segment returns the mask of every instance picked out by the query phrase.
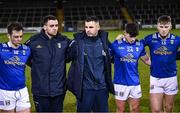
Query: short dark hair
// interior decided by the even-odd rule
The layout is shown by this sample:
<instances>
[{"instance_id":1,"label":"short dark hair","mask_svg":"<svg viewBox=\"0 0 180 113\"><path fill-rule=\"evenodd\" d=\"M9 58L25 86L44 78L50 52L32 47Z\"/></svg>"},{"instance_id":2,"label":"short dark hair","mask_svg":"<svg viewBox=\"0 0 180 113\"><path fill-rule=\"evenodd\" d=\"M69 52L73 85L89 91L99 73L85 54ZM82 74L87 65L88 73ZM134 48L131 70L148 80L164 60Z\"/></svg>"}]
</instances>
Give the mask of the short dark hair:
<instances>
[{"instance_id":1,"label":"short dark hair","mask_svg":"<svg viewBox=\"0 0 180 113\"><path fill-rule=\"evenodd\" d=\"M99 19L95 16L91 16L89 17L84 21L87 22L94 21L95 22L99 22Z\"/></svg>"},{"instance_id":2,"label":"short dark hair","mask_svg":"<svg viewBox=\"0 0 180 113\"><path fill-rule=\"evenodd\" d=\"M56 20L58 19L54 16L52 15L48 15L44 17L43 20L43 25L46 25L49 20Z\"/></svg>"},{"instance_id":3,"label":"short dark hair","mask_svg":"<svg viewBox=\"0 0 180 113\"><path fill-rule=\"evenodd\" d=\"M131 37L136 37L139 33L139 28L137 24L135 23L128 23L125 27L126 34L127 32L130 36Z\"/></svg>"},{"instance_id":4,"label":"short dark hair","mask_svg":"<svg viewBox=\"0 0 180 113\"><path fill-rule=\"evenodd\" d=\"M10 34L11 35L13 30L19 31L22 30L23 31L24 30L22 24L18 22L12 22L8 24L7 29L8 34Z\"/></svg>"},{"instance_id":5,"label":"short dark hair","mask_svg":"<svg viewBox=\"0 0 180 113\"><path fill-rule=\"evenodd\" d=\"M163 15L158 18L158 23L167 24L165 23L171 22L171 17L167 15Z\"/></svg>"}]
</instances>

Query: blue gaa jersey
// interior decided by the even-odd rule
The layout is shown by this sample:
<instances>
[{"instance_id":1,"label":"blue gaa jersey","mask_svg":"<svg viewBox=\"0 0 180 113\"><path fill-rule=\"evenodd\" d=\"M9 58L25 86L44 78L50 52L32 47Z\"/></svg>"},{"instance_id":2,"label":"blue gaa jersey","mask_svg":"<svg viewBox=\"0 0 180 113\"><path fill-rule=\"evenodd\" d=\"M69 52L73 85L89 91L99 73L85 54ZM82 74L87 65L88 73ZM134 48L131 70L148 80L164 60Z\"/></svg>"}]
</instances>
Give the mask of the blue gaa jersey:
<instances>
[{"instance_id":1,"label":"blue gaa jersey","mask_svg":"<svg viewBox=\"0 0 180 113\"><path fill-rule=\"evenodd\" d=\"M180 37L174 36L173 34L169 34L169 36L165 39L163 39L161 38L159 33L157 33L149 35L143 39L144 45L149 47L150 51L151 61L151 74L153 77L162 78L172 77L177 75L176 58L176 54L180 45Z\"/></svg>"},{"instance_id":2,"label":"blue gaa jersey","mask_svg":"<svg viewBox=\"0 0 180 113\"><path fill-rule=\"evenodd\" d=\"M117 40L112 43L110 47L112 54L114 57L114 83L117 84L125 85L130 86L135 86L140 84L139 76L138 71L138 59L142 56L146 55L146 53L142 42L138 41L135 41L135 42L131 44L126 42L124 38L123 40L119 41L117 41Z\"/></svg>"},{"instance_id":3,"label":"blue gaa jersey","mask_svg":"<svg viewBox=\"0 0 180 113\"><path fill-rule=\"evenodd\" d=\"M0 46L0 89L7 90L18 90L25 87L25 70L26 62L30 54L30 48L24 45L20 45L19 48L15 49L14 49L11 47L6 43L1 43Z\"/></svg>"}]
</instances>

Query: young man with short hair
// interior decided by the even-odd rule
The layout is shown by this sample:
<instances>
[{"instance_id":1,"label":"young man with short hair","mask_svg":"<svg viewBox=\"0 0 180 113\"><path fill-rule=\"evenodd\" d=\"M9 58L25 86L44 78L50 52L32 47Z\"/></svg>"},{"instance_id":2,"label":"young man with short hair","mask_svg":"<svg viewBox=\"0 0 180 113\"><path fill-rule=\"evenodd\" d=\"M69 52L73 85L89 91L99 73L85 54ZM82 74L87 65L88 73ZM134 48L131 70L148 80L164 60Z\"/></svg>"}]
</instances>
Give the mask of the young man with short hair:
<instances>
[{"instance_id":1,"label":"young man with short hair","mask_svg":"<svg viewBox=\"0 0 180 113\"><path fill-rule=\"evenodd\" d=\"M25 45L21 44L22 43L23 35L23 28L21 24L17 22L13 22L8 25L7 30L8 31L7 35L9 39L9 41L5 43L0 43L0 111L4 112L8 112L15 113L13 112L26 113L30 113L30 109L31 105L30 104L28 91L25 82L25 74L26 60L27 62L29 55L30 57L30 48Z\"/></svg>"},{"instance_id":2,"label":"young man with short hair","mask_svg":"<svg viewBox=\"0 0 180 113\"><path fill-rule=\"evenodd\" d=\"M64 99L66 92L67 87L66 86L66 53L70 40L65 36L61 35L58 31L58 21L56 17L52 15L48 15L44 17L43 22L43 27L40 33L38 33L32 36L26 43L31 49L31 56L29 60L29 65L31 66L32 86L33 99L35 104L36 111L39 112L62 112L63 110L63 105Z\"/></svg>"},{"instance_id":3,"label":"young man with short hair","mask_svg":"<svg viewBox=\"0 0 180 113\"><path fill-rule=\"evenodd\" d=\"M143 41L145 46L148 46L150 51L151 61L152 61L151 66L150 86L150 100L151 110L153 113L156 112L163 112L163 108L168 113L173 111L173 106L175 98L175 94L176 95L178 91L177 72L176 59L176 55L180 46L180 37L174 35L170 33L171 27L172 29L171 17L166 15L163 15L158 18L157 24L157 28L158 32L149 35L145 37Z\"/></svg>"},{"instance_id":4,"label":"young man with short hair","mask_svg":"<svg viewBox=\"0 0 180 113\"><path fill-rule=\"evenodd\" d=\"M137 40L137 36L139 33L139 29L137 24L133 23L128 23L125 28L124 35L124 37L122 34L121 40L116 40L112 43L110 47L112 55L114 58L114 84L115 96L118 113L124 113L125 111L125 107L126 101L128 101L130 109L130 112L135 113L139 113L140 111L140 99L142 95L138 71L138 63L139 57L145 64L150 65L151 65L151 62L149 56L146 54L144 46L142 42Z\"/></svg>"}]
</instances>

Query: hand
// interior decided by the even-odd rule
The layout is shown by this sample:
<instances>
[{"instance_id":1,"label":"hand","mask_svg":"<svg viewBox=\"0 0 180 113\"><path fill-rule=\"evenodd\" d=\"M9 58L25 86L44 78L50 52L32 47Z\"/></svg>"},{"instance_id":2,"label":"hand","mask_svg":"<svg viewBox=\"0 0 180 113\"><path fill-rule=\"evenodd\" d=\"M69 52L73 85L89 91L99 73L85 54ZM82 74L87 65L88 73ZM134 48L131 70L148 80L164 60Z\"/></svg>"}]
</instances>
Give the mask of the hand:
<instances>
[{"instance_id":1,"label":"hand","mask_svg":"<svg viewBox=\"0 0 180 113\"><path fill-rule=\"evenodd\" d=\"M119 34L116 38L116 40L123 40L121 39L125 36L123 34Z\"/></svg>"}]
</instances>

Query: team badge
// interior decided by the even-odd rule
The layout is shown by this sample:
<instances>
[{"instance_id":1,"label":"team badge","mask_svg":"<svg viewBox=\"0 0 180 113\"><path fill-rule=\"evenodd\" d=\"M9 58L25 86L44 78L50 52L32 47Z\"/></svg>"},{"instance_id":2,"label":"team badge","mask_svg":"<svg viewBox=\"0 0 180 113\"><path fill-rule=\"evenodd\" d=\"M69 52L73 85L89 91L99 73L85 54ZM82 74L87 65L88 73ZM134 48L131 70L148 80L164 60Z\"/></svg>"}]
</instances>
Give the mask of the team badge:
<instances>
[{"instance_id":1,"label":"team badge","mask_svg":"<svg viewBox=\"0 0 180 113\"><path fill-rule=\"evenodd\" d=\"M105 56L106 56L106 54L104 50L102 50L102 55Z\"/></svg>"},{"instance_id":2,"label":"team badge","mask_svg":"<svg viewBox=\"0 0 180 113\"><path fill-rule=\"evenodd\" d=\"M57 43L57 47L60 48L61 48L61 43Z\"/></svg>"},{"instance_id":3,"label":"team badge","mask_svg":"<svg viewBox=\"0 0 180 113\"><path fill-rule=\"evenodd\" d=\"M170 43L173 44L174 44L174 40L170 40Z\"/></svg>"},{"instance_id":4,"label":"team badge","mask_svg":"<svg viewBox=\"0 0 180 113\"><path fill-rule=\"evenodd\" d=\"M139 48L137 46L136 49L137 53L139 50Z\"/></svg>"},{"instance_id":5,"label":"team badge","mask_svg":"<svg viewBox=\"0 0 180 113\"><path fill-rule=\"evenodd\" d=\"M26 55L26 51L24 49L22 52L23 55Z\"/></svg>"}]
</instances>

